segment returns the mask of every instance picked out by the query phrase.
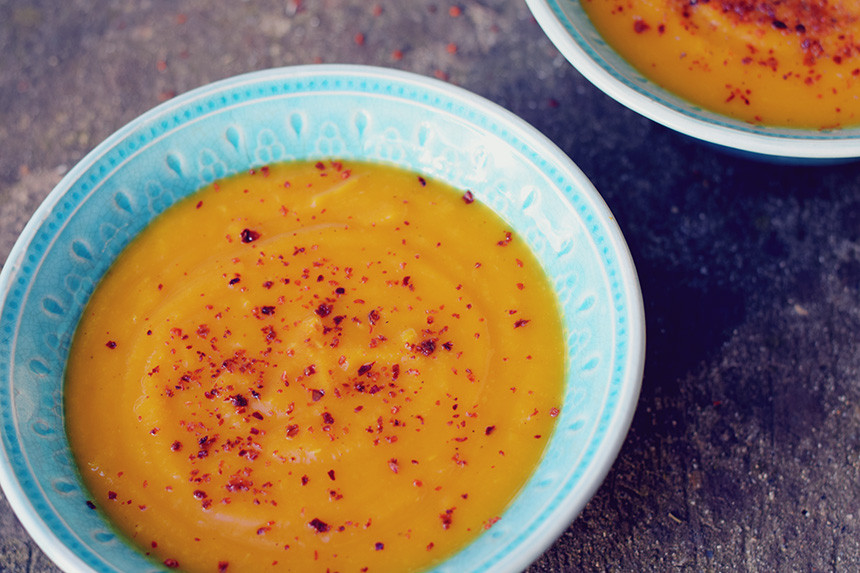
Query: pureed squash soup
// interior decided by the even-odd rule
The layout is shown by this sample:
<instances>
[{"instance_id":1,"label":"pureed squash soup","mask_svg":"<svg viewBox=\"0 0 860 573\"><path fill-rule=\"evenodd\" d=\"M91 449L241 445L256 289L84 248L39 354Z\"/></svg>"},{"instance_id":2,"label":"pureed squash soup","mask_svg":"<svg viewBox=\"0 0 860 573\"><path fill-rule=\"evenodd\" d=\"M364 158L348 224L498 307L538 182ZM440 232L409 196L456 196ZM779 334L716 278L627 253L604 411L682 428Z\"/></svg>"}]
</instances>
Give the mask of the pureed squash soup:
<instances>
[{"instance_id":1,"label":"pureed squash soup","mask_svg":"<svg viewBox=\"0 0 860 573\"><path fill-rule=\"evenodd\" d=\"M276 164L214 183L160 215L122 254L93 293L72 343L65 388L67 432L93 507L101 508L120 531L160 563L190 571L417 571L445 559L493 525L539 461L561 406L565 363L561 320L554 292L533 254L505 223L471 194L397 168L365 163L328 161Z\"/></svg>"},{"instance_id":2,"label":"pureed squash soup","mask_svg":"<svg viewBox=\"0 0 860 573\"><path fill-rule=\"evenodd\" d=\"M702 107L751 123L800 128L827 129L860 124L860 2L844 0L778 0L771 2L754 2L742 0L581 0L582 5L597 29L612 46L639 71L668 90Z\"/></svg>"}]
</instances>

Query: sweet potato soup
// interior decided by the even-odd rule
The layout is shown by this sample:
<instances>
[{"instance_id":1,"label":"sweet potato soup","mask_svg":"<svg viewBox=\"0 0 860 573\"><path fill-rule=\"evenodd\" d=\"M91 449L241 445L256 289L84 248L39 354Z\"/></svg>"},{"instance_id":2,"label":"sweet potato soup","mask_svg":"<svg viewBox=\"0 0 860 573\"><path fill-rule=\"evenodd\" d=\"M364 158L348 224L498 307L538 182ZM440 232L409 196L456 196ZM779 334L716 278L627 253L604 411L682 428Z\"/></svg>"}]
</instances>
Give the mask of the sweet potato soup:
<instances>
[{"instance_id":1,"label":"sweet potato soup","mask_svg":"<svg viewBox=\"0 0 860 573\"><path fill-rule=\"evenodd\" d=\"M844 0L784 0L772 2L755 2L733 0L580 0L598 30L613 47L638 70L668 90L698 105L755 124L824 129L860 124L860 3Z\"/></svg>"},{"instance_id":2,"label":"sweet potato soup","mask_svg":"<svg viewBox=\"0 0 860 573\"><path fill-rule=\"evenodd\" d=\"M159 563L189 571L418 571L446 558L493 525L538 463L559 414L565 365L561 319L552 287L525 243L469 192L459 192L416 174L374 164L330 162L276 164L213 184L165 212L128 247L98 286L76 332L67 369L65 402L68 436L94 507L104 511L117 528Z\"/></svg>"}]
</instances>

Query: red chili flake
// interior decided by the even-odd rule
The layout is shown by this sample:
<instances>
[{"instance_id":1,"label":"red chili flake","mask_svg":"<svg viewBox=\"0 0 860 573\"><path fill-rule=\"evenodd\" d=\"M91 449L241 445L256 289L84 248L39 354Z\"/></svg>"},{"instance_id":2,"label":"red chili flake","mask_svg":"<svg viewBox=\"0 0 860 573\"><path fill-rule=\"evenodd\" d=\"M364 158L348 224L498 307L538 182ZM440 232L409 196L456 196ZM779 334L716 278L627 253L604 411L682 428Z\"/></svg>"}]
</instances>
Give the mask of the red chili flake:
<instances>
[{"instance_id":1,"label":"red chili flake","mask_svg":"<svg viewBox=\"0 0 860 573\"><path fill-rule=\"evenodd\" d=\"M110 500L114 500L118 497L117 496L116 492L112 491L108 491L108 499Z\"/></svg>"},{"instance_id":2,"label":"red chili flake","mask_svg":"<svg viewBox=\"0 0 860 573\"><path fill-rule=\"evenodd\" d=\"M325 412L321 414L324 423L329 425L334 424L335 420L333 416L328 412Z\"/></svg>"},{"instance_id":3,"label":"red chili flake","mask_svg":"<svg viewBox=\"0 0 860 573\"><path fill-rule=\"evenodd\" d=\"M328 470L327 474L329 478L333 481L335 481L335 471L333 470Z\"/></svg>"},{"instance_id":4,"label":"red chili flake","mask_svg":"<svg viewBox=\"0 0 860 573\"><path fill-rule=\"evenodd\" d=\"M370 362L372 363L367 363L360 366L358 370L358 376L362 376L369 373L374 365L376 363L374 362Z\"/></svg>"},{"instance_id":5,"label":"red chili flake","mask_svg":"<svg viewBox=\"0 0 860 573\"><path fill-rule=\"evenodd\" d=\"M514 324L514 328L518 328L527 325L530 321L531 320L525 319L518 319Z\"/></svg>"},{"instance_id":6,"label":"red chili flake","mask_svg":"<svg viewBox=\"0 0 860 573\"><path fill-rule=\"evenodd\" d=\"M392 367L392 380L397 380L398 377L400 373L400 365L395 363Z\"/></svg>"},{"instance_id":7,"label":"red chili flake","mask_svg":"<svg viewBox=\"0 0 860 573\"><path fill-rule=\"evenodd\" d=\"M640 34L650 29L650 27L647 23L640 19L636 19L634 23L634 29L635 33Z\"/></svg>"},{"instance_id":8,"label":"red chili flake","mask_svg":"<svg viewBox=\"0 0 860 573\"><path fill-rule=\"evenodd\" d=\"M169 558L164 560L164 565L169 568L178 568L179 564L177 560L172 558Z\"/></svg>"},{"instance_id":9,"label":"red chili flake","mask_svg":"<svg viewBox=\"0 0 860 573\"><path fill-rule=\"evenodd\" d=\"M429 356L435 351L436 345L436 339L427 339L423 341L416 347L419 352L425 356Z\"/></svg>"},{"instance_id":10,"label":"red chili flake","mask_svg":"<svg viewBox=\"0 0 860 573\"><path fill-rule=\"evenodd\" d=\"M242 243L249 243L255 241L260 238L260 233L256 231L247 228L242 230L240 235Z\"/></svg>"},{"instance_id":11,"label":"red chili flake","mask_svg":"<svg viewBox=\"0 0 860 573\"><path fill-rule=\"evenodd\" d=\"M176 440L178 441L174 441L171 445L171 450L174 451L179 451L182 449L182 445L180 441Z\"/></svg>"},{"instance_id":12,"label":"red chili flake","mask_svg":"<svg viewBox=\"0 0 860 573\"><path fill-rule=\"evenodd\" d=\"M314 364L311 364L304 369L304 375L306 376L310 376L316 373L316 369ZM314 392L322 392L320 391L314 390ZM315 402L317 398L316 397Z\"/></svg>"},{"instance_id":13,"label":"red chili flake","mask_svg":"<svg viewBox=\"0 0 860 573\"><path fill-rule=\"evenodd\" d=\"M196 490L193 492L193 496L197 499L204 499L208 497L208 496L204 491L200 490Z\"/></svg>"},{"instance_id":14,"label":"red chili flake","mask_svg":"<svg viewBox=\"0 0 860 573\"><path fill-rule=\"evenodd\" d=\"M244 407L248 405L248 401L246 397L241 394L237 394L231 398L233 405L237 407Z\"/></svg>"},{"instance_id":15,"label":"red chili flake","mask_svg":"<svg viewBox=\"0 0 860 573\"><path fill-rule=\"evenodd\" d=\"M307 475L303 475L301 479L302 486L307 485L308 481L309 483L309 478Z\"/></svg>"},{"instance_id":16,"label":"red chili flake","mask_svg":"<svg viewBox=\"0 0 860 573\"><path fill-rule=\"evenodd\" d=\"M344 287L339 287L335 289L335 293L339 295L345 294L345 292L346 292Z\"/></svg>"},{"instance_id":17,"label":"red chili flake","mask_svg":"<svg viewBox=\"0 0 860 573\"><path fill-rule=\"evenodd\" d=\"M311 392L312 401L315 402L319 401L325 394L324 390L318 389L313 389Z\"/></svg>"},{"instance_id":18,"label":"red chili flake","mask_svg":"<svg viewBox=\"0 0 860 573\"><path fill-rule=\"evenodd\" d=\"M238 277L233 277L229 282L230 285L234 285L240 282L242 278Z\"/></svg>"},{"instance_id":19,"label":"red chili flake","mask_svg":"<svg viewBox=\"0 0 860 573\"><path fill-rule=\"evenodd\" d=\"M399 464L397 459L393 458L388 461L388 465L392 472L396 474L399 472Z\"/></svg>"},{"instance_id":20,"label":"red chili flake","mask_svg":"<svg viewBox=\"0 0 860 573\"><path fill-rule=\"evenodd\" d=\"M230 564L226 561L219 561L218 565L218 569L219 573L223 573L228 569L229 565Z\"/></svg>"},{"instance_id":21,"label":"red chili flake","mask_svg":"<svg viewBox=\"0 0 860 573\"><path fill-rule=\"evenodd\" d=\"M379 321L380 317L380 313L375 308L368 313L368 319L371 325L374 325Z\"/></svg>"},{"instance_id":22,"label":"red chili flake","mask_svg":"<svg viewBox=\"0 0 860 573\"><path fill-rule=\"evenodd\" d=\"M314 518L314 519L310 521L308 525L315 530L320 533L324 533L330 531L330 526L318 518Z\"/></svg>"},{"instance_id":23,"label":"red chili flake","mask_svg":"<svg viewBox=\"0 0 860 573\"><path fill-rule=\"evenodd\" d=\"M86 503L86 504L88 508L93 510L96 509L96 505L91 500L87 500Z\"/></svg>"},{"instance_id":24,"label":"red chili flake","mask_svg":"<svg viewBox=\"0 0 860 573\"><path fill-rule=\"evenodd\" d=\"M490 529L492 526L500 520L500 517L496 516L496 517L491 518L486 521L483 526L484 530Z\"/></svg>"},{"instance_id":25,"label":"red chili flake","mask_svg":"<svg viewBox=\"0 0 860 573\"><path fill-rule=\"evenodd\" d=\"M446 47L446 51L450 54L452 54L452 55L457 53L458 49L457 45L454 43L448 43Z\"/></svg>"},{"instance_id":26,"label":"red chili flake","mask_svg":"<svg viewBox=\"0 0 860 573\"><path fill-rule=\"evenodd\" d=\"M376 542L375 545L375 550L378 551L383 550L384 548L384 544L381 542Z\"/></svg>"},{"instance_id":27,"label":"red chili flake","mask_svg":"<svg viewBox=\"0 0 860 573\"><path fill-rule=\"evenodd\" d=\"M403 51L399 49L397 49L393 51L391 55L392 59L396 60L397 61L402 60L403 56Z\"/></svg>"},{"instance_id":28,"label":"red chili flake","mask_svg":"<svg viewBox=\"0 0 860 573\"><path fill-rule=\"evenodd\" d=\"M449 8L448 12L449 16L454 17L454 18L459 17L462 13L462 9L458 6L454 5Z\"/></svg>"},{"instance_id":29,"label":"red chili flake","mask_svg":"<svg viewBox=\"0 0 860 573\"><path fill-rule=\"evenodd\" d=\"M321 303L315 311L317 315L324 318L330 314L332 310L332 306L324 303Z\"/></svg>"},{"instance_id":30,"label":"red chili flake","mask_svg":"<svg viewBox=\"0 0 860 573\"><path fill-rule=\"evenodd\" d=\"M257 535L263 535L270 531L272 527L264 526L257 529Z\"/></svg>"},{"instance_id":31,"label":"red chili flake","mask_svg":"<svg viewBox=\"0 0 860 573\"><path fill-rule=\"evenodd\" d=\"M525 287L526 286L522 283L517 283L516 285L519 290L523 290Z\"/></svg>"},{"instance_id":32,"label":"red chili flake","mask_svg":"<svg viewBox=\"0 0 860 573\"><path fill-rule=\"evenodd\" d=\"M354 37L354 40L355 44L360 46L364 45L365 39L365 38L364 34L360 33L356 33Z\"/></svg>"},{"instance_id":33,"label":"red chili flake","mask_svg":"<svg viewBox=\"0 0 860 573\"><path fill-rule=\"evenodd\" d=\"M275 307L273 306L262 306L260 310L262 314L267 315L273 315L275 312Z\"/></svg>"},{"instance_id":34,"label":"red chili flake","mask_svg":"<svg viewBox=\"0 0 860 573\"><path fill-rule=\"evenodd\" d=\"M489 426L488 425L485 429L485 435L489 436L490 435L495 431L495 426L493 425Z\"/></svg>"},{"instance_id":35,"label":"red chili flake","mask_svg":"<svg viewBox=\"0 0 860 573\"><path fill-rule=\"evenodd\" d=\"M155 427L150 430L150 434L153 435L157 435L158 431L159 433L159 428L157 427Z\"/></svg>"},{"instance_id":36,"label":"red chili flake","mask_svg":"<svg viewBox=\"0 0 860 573\"><path fill-rule=\"evenodd\" d=\"M256 411L251 414L252 416L253 417L259 420L263 420L264 417L263 416L259 411Z\"/></svg>"},{"instance_id":37,"label":"red chili flake","mask_svg":"<svg viewBox=\"0 0 860 573\"><path fill-rule=\"evenodd\" d=\"M427 182L425 178L421 176L418 176L418 180L419 184L423 187L427 185Z\"/></svg>"},{"instance_id":38,"label":"red chili flake","mask_svg":"<svg viewBox=\"0 0 860 573\"><path fill-rule=\"evenodd\" d=\"M505 233L505 237L504 239L497 242L497 245L502 246L506 246L512 242L512 234L511 232L507 232Z\"/></svg>"},{"instance_id":39,"label":"red chili flake","mask_svg":"<svg viewBox=\"0 0 860 573\"><path fill-rule=\"evenodd\" d=\"M108 341L105 346L111 349L115 349L117 345L116 342L112 341Z\"/></svg>"},{"instance_id":40,"label":"red chili flake","mask_svg":"<svg viewBox=\"0 0 860 573\"><path fill-rule=\"evenodd\" d=\"M464 202L467 204L469 204L473 203L475 199L473 193L469 190L467 190L462 197Z\"/></svg>"},{"instance_id":41,"label":"red chili flake","mask_svg":"<svg viewBox=\"0 0 860 573\"><path fill-rule=\"evenodd\" d=\"M550 416L552 417L556 417L558 416L560 412L559 408L556 407L552 407L549 412Z\"/></svg>"},{"instance_id":42,"label":"red chili flake","mask_svg":"<svg viewBox=\"0 0 860 573\"><path fill-rule=\"evenodd\" d=\"M449 508L443 513L439 514L440 519L442 523L442 528L445 530L449 529L452 524L453 518L453 513L456 508Z\"/></svg>"},{"instance_id":43,"label":"red chili flake","mask_svg":"<svg viewBox=\"0 0 860 573\"><path fill-rule=\"evenodd\" d=\"M295 424L291 424L286 427L286 436L291 438L296 436L299 432L299 426Z\"/></svg>"},{"instance_id":44,"label":"red chili flake","mask_svg":"<svg viewBox=\"0 0 860 573\"><path fill-rule=\"evenodd\" d=\"M333 322L334 322L336 326L340 324L346 317L345 315L338 315L333 318Z\"/></svg>"},{"instance_id":45,"label":"red chili flake","mask_svg":"<svg viewBox=\"0 0 860 573\"><path fill-rule=\"evenodd\" d=\"M404 276L402 280L402 285L405 286L410 286L411 276L407 276Z\"/></svg>"}]
</instances>

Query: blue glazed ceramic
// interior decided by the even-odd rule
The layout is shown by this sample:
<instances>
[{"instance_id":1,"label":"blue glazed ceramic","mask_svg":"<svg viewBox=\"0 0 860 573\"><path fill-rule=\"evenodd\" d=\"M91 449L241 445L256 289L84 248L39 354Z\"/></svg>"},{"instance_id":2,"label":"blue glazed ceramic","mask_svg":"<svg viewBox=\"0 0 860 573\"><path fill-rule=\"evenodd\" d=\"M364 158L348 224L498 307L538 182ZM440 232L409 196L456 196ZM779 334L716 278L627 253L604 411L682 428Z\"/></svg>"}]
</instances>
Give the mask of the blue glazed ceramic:
<instances>
[{"instance_id":1,"label":"blue glazed ceramic","mask_svg":"<svg viewBox=\"0 0 860 573\"><path fill-rule=\"evenodd\" d=\"M860 127L832 130L793 129L754 125L705 110L665 90L638 72L610 47L606 43L594 27L579 0L525 0L534 16L548 37L576 69L597 87L620 103L648 118L677 131L723 148L759 158L794 163L823 163L860 158Z\"/></svg>"},{"instance_id":2,"label":"blue glazed ceramic","mask_svg":"<svg viewBox=\"0 0 860 573\"><path fill-rule=\"evenodd\" d=\"M60 182L27 225L0 275L0 483L13 508L35 540L60 567L70 571L144 572L160 569L120 538L96 511L88 510L63 428L63 373L71 338L90 294L117 255L142 228L174 202L216 179L275 161L336 157L378 161L411 169L467 190L497 211L530 244L555 284L563 309L569 362L564 403L543 463L497 524L467 548L436 569L440 572L518 571L526 567L564 531L605 477L627 432L638 395L643 366L644 324L641 296L631 257L613 217L591 184L565 155L534 129L501 108L470 93L435 80L383 69L351 66L309 66L264 71L222 81L175 98L130 123L95 149Z\"/></svg>"}]
</instances>

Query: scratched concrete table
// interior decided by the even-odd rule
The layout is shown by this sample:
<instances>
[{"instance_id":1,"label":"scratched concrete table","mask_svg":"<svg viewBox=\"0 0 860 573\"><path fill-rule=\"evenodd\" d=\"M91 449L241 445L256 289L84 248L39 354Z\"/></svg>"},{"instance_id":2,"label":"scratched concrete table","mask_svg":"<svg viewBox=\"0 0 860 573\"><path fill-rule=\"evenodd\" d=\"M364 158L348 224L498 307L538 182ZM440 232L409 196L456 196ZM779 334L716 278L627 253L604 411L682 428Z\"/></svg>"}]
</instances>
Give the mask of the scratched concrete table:
<instances>
[{"instance_id":1,"label":"scratched concrete table","mask_svg":"<svg viewBox=\"0 0 860 573\"><path fill-rule=\"evenodd\" d=\"M826 167L777 166L730 156L667 130L624 109L590 85L553 48L520 0L253 0L234 2L151 0L90 1L0 0L0 257L4 259L27 218L66 170L115 129L167 98L214 80L260 68L312 62L371 63L439 77L494 100L532 123L569 154L601 191L624 231L640 273L648 321L647 361L640 405L625 444L606 481L584 512L529 571L860 571L860 187L860 163ZM0 497L0 571L55 571Z\"/></svg>"}]
</instances>

